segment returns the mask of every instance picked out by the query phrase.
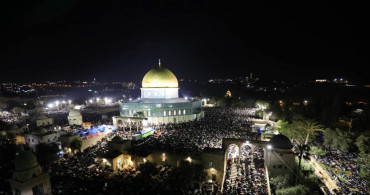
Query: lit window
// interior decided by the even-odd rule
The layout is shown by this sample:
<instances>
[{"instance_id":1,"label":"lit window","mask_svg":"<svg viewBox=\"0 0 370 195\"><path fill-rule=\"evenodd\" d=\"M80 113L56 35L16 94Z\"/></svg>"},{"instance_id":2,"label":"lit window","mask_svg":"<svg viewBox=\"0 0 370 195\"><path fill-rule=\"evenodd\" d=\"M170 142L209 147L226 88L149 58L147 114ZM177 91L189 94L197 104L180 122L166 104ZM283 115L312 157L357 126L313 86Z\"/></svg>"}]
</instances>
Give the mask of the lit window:
<instances>
[{"instance_id":1,"label":"lit window","mask_svg":"<svg viewBox=\"0 0 370 195\"><path fill-rule=\"evenodd\" d=\"M166 111L165 112L164 110L163 115L166 116Z\"/></svg>"},{"instance_id":2,"label":"lit window","mask_svg":"<svg viewBox=\"0 0 370 195\"><path fill-rule=\"evenodd\" d=\"M186 110L184 108L183 113L185 116L186 114Z\"/></svg>"},{"instance_id":3,"label":"lit window","mask_svg":"<svg viewBox=\"0 0 370 195\"><path fill-rule=\"evenodd\" d=\"M148 112L148 116L150 117L151 116L151 112L149 110Z\"/></svg>"},{"instance_id":4,"label":"lit window","mask_svg":"<svg viewBox=\"0 0 370 195\"><path fill-rule=\"evenodd\" d=\"M176 109L173 113L173 115L176 115Z\"/></svg>"},{"instance_id":5,"label":"lit window","mask_svg":"<svg viewBox=\"0 0 370 195\"><path fill-rule=\"evenodd\" d=\"M181 110L178 110L178 115L181 115Z\"/></svg>"},{"instance_id":6,"label":"lit window","mask_svg":"<svg viewBox=\"0 0 370 195\"><path fill-rule=\"evenodd\" d=\"M169 111L169 115L170 117L172 113L170 112L172 111Z\"/></svg>"}]
</instances>

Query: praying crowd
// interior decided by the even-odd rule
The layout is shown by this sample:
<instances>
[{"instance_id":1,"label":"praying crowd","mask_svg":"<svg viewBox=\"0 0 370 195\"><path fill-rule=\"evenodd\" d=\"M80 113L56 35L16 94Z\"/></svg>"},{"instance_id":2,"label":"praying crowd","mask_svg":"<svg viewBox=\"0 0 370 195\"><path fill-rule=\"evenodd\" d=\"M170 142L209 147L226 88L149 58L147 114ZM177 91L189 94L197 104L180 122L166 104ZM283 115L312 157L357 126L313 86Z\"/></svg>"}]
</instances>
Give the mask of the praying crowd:
<instances>
[{"instance_id":1,"label":"praying crowd","mask_svg":"<svg viewBox=\"0 0 370 195\"><path fill-rule=\"evenodd\" d=\"M259 195L268 194L266 176L265 178L264 159L264 152L262 147L256 147L253 153L251 147L247 145L241 147L241 157L238 156L237 146L231 145L229 151L224 184L223 193L228 195L235 194L257 194Z\"/></svg>"},{"instance_id":2,"label":"praying crowd","mask_svg":"<svg viewBox=\"0 0 370 195\"><path fill-rule=\"evenodd\" d=\"M139 143L133 148L135 148L134 152L138 153L145 152L150 152L150 150L169 150L176 153L187 154L195 156L200 154L204 148L222 148L222 138L236 138L253 140L257 140L260 138L260 134L251 131L252 118L254 115L254 109L221 108L205 108L205 117L199 120L185 123L154 126L157 130L161 132L161 136L156 137L152 137L147 140L143 141L146 144Z\"/></svg>"},{"instance_id":3,"label":"praying crowd","mask_svg":"<svg viewBox=\"0 0 370 195\"><path fill-rule=\"evenodd\" d=\"M325 169L327 172L333 181L334 180L339 188L338 189L337 194L365 194L370 193L366 187L367 183L360 175L360 166L357 159L358 155L350 152L346 153L338 150L332 150L322 147L326 151L326 155L322 156L317 155L313 155L316 161L327 167Z\"/></svg>"},{"instance_id":4,"label":"praying crowd","mask_svg":"<svg viewBox=\"0 0 370 195\"><path fill-rule=\"evenodd\" d=\"M162 149L189 154L197 155L206 147L221 148L222 138L226 137L233 138L240 138L259 139L259 134L251 132L250 126L252 122L250 116L255 113L247 109L215 108L206 108L206 117L201 120L179 124L174 124L160 125L156 127L162 133L159 137L152 136L146 140L140 141L133 147L134 151L140 152L140 150L147 148L162 150ZM130 168L118 172L114 174L110 171L102 169L94 160L97 156L101 156L108 152L107 143L111 138L118 135L125 139L130 139L131 135L129 131L117 131L111 133L99 143L69 158L63 158L46 168L51 176L51 181L53 189L53 194L95 194L98 192L103 193L120 193L126 191L117 187L119 181L125 181L124 184L120 183L121 186L126 186L141 177L140 169ZM241 180L238 189L252 185L256 191L264 190L256 182L262 182L263 172L258 166L260 155L256 149L255 159L256 165L248 165L251 163L247 159L243 160L242 167L239 171L245 176L240 176ZM152 181L154 186L160 186L158 183L165 179L169 168L167 167ZM92 120L101 121L97 118L89 118ZM253 154L247 154L243 151L243 155L247 156Z\"/></svg>"}]
</instances>

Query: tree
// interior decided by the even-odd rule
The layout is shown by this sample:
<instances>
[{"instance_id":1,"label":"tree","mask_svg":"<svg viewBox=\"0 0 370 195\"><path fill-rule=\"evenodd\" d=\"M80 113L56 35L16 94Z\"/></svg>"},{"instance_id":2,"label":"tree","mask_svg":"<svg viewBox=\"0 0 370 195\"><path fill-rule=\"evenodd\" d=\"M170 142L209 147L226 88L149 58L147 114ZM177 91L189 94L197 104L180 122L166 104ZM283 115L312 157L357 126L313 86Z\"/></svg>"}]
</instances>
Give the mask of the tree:
<instances>
[{"instance_id":1,"label":"tree","mask_svg":"<svg viewBox=\"0 0 370 195\"><path fill-rule=\"evenodd\" d=\"M289 187L290 186L289 183L288 179L283 176L279 175L279 176L271 178L270 180L270 184L272 184L276 189L277 190Z\"/></svg>"},{"instance_id":2,"label":"tree","mask_svg":"<svg viewBox=\"0 0 370 195\"><path fill-rule=\"evenodd\" d=\"M266 101L262 100L257 100L256 103L257 108L260 110L262 110L269 109L270 105L270 103Z\"/></svg>"},{"instance_id":3,"label":"tree","mask_svg":"<svg viewBox=\"0 0 370 195\"><path fill-rule=\"evenodd\" d=\"M323 134L324 134L324 145L327 147L331 147L332 144L334 139L335 139L336 135L336 133L333 129L329 128L327 128Z\"/></svg>"},{"instance_id":4,"label":"tree","mask_svg":"<svg viewBox=\"0 0 370 195\"><path fill-rule=\"evenodd\" d=\"M9 140L10 140L12 144L16 144L16 136L12 133L7 133L7 136Z\"/></svg>"},{"instance_id":5,"label":"tree","mask_svg":"<svg viewBox=\"0 0 370 195\"><path fill-rule=\"evenodd\" d=\"M76 139L72 141L70 145L71 149L80 151L82 146L82 140L78 139Z\"/></svg>"},{"instance_id":6,"label":"tree","mask_svg":"<svg viewBox=\"0 0 370 195\"><path fill-rule=\"evenodd\" d=\"M359 136L356 140L355 144L358 148L361 154L362 153L366 154L370 153L370 137L367 137L363 135Z\"/></svg>"},{"instance_id":7,"label":"tree","mask_svg":"<svg viewBox=\"0 0 370 195\"><path fill-rule=\"evenodd\" d=\"M284 135L288 137L290 139L294 139L295 137L294 131L291 130L291 126L288 121L279 120L276 124L276 126L278 130L279 133Z\"/></svg>"},{"instance_id":8,"label":"tree","mask_svg":"<svg viewBox=\"0 0 370 195\"><path fill-rule=\"evenodd\" d=\"M58 159L58 155L57 154L59 151L59 149L57 145L55 144L51 144L41 143L36 146L36 154L38 161L44 164L48 164Z\"/></svg>"},{"instance_id":9,"label":"tree","mask_svg":"<svg viewBox=\"0 0 370 195\"><path fill-rule=\"evenodd\" d=\"M206 175L207 175L202 166L202 165L193 164L187 161L182 161L179 167L175 168L169 175L166 181L167 183L167 187L170 188L173 194L183 194L192 189L196 186L194 185L202 182L206 179Z\"/></svg>"},{"instance_id":10,"label":"tree","mask_svg":"<svg viewBox=\"0 0 370 195\"><path fill-rule=\"evenodd\" d=\"M293 123L293 127L296 128L303 130L300 132L305 132L306 136L304 143L306 146L308 143L310 135L316 132L324 132L323 126L318 124L319 123L314 120L310 119L306 119L308 120L304 120L294 121Z\"/></svg>"},{"instance_id":11,"label":"tree","mask_svg":"<svg viewBox=\"0 0 370 195\"><path fill-rule=\"evenodd\" d=\"M330 129L326 129L326 130L324 133L324 145L340 151L347 152L350 148L352 145L353 140L352 139L353 133L351 132L343 131L337 128L334 130Z\"/></svg>"},{"instance_id":12,"label":"tree","mask_svg":"<svg viewBox=\"0 0 370 195\"><path fill-rule=\"evenodd\" d=\"M310 152L311 154L315 154L319 156L325 156L326 154L326 152L319 148L315 146L314 146L310 148Z\"/></svg>"},{"instance_id":13,"label":"tree","mask_svg":"<svg viewBox=\"0 0 370 195\"><path fill-rule=\"evenodd\" d=\"M263 118L263 111L261 110L257 110L255 113L256 116L260 118Z\"/></svg>"},{"instance_id":14,"label":"tree","mask_svg":"<svg viewBox=\"0 0 370 195\"><path fill-rule=\"evenodd\" d=\"M308 158L309 158L309 153L310 149L308 145L309 139L310 139L310 135L318 131L324 132L322 131L324 131L322 126L318 124L315 120L309 119L305 119L307 120L294 120L290 127L289 127L291 132L290 132L293 139L297 140L298 144L299 156L298 155L299 163L297 168L296 185L298 185L299 175L300 174L301 162L303 157Z\"/></svg>"},{"instance_id":15,"label":"tree","mask_svg":"<svg viewBox=\"0 0 370 195\"><path fill-rule=\"evenodd\" d=\"M353 140L352 139L352 133L346 132L348 131L343 131L339 129L336 129L336 136L334 140L333 141L333 148L339 150L343 152L348 152L348 151L352 145Z\"/></svg>"},{"instance_id":16,"label":"tree","mask_svg":"<svg viewBox=\"0 0 370 195\"><path fill-rule=\"evenodd\" d=\"M296 186L288 188L280 189L276 191L276 194L279 195L298 195L296 194L302 195L306 195L310 194L310 188L307 187L303 185L299 185L297 186Z\"/></svg>"},{"instance_id":17,"label":"tree","mask_svg":"<svg viewBox=\"0 0 370 195\"><path fill-rule=\"evenodd\" d=\"M367 182L367 186L370 190L370 137L367 137L363 135L361 135L356 139L356 143L355 143L358 148L360 152L358 158L358 163L360 166L360 174L362 178L364 178Z\"/></svg>"}]
</instances>

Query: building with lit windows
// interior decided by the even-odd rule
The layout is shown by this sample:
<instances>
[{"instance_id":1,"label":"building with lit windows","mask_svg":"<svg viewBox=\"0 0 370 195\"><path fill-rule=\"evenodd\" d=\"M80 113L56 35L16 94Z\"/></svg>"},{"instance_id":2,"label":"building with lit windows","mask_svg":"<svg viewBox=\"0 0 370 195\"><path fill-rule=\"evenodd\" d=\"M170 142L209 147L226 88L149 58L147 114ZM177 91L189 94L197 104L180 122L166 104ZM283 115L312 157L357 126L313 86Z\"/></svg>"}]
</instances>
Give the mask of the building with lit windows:
<instances>
[{"instance_id":1,"label":"building with lit windows","mask_svg":"<svg viewBox=\"0 0 370 195\"><path fill-rule=\"evenodd\" d=\"M147 72L142 81L141 96L140 98L133 100L120 100L120 113L121 117L114 117L113 121L115 125L124 123L131 118L135 119L138 118L145 118L148 123L157 124L177 123L198 120L205 115L201 109L201 100L189 100L178 97L179 90L178 81L175 75L169 70L162 67L159 60L159 65L148 72Z\"/></svg>"}]
</instances>

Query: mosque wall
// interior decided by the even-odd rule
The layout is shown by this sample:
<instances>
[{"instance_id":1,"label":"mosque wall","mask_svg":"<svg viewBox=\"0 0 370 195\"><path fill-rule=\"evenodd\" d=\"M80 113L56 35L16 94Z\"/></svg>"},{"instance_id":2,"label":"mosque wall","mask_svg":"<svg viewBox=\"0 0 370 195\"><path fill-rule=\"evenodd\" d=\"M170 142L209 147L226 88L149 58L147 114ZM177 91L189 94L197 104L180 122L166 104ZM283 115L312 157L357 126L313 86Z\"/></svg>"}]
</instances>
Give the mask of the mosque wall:
<instances>
[{"instance_id":1,"label":"mosque wall","mask_svg":"<svg viewBox=\"0 0 370 195\"><path fill-rule=\"evenodd\" d=\"M164 164L169 165L174 167L178 167L182 161L188 161L190 157L190 162L196 164L201 164L201 159L200 161L199 157L193 157L191 156L173 153L164 152L156 151L158 152L154 152L147 156L146 160L147 160L150 162L156 163L157 165Z\"/></svg>"},{"instance_id":2,"label":"mosque wall","mask_svg":"<svg viewBox=\"0 0 370 195\"><path fill-rule=\"evenodd\" d=\"M37 127L41 126L52 125L53 123L53 118L46 118L44 119L40 119L36 120Z\"/></svg>"},{"instance_id":3,"label":"mosque wall","mask_svg":"<svg viewBox=\"0 0 370 195\"><path fill-rule=\"evenodd\" d=\"M296 170L295 156L293 153L290 149L275 149L274 151L268 152L268 156L264 157L266 158L266 165L268 166L269 174L270 177L275 177L281 175L286 177L287 178L292 178L293 176L293 172L291 172Z\"/></svg>"},{"instance_id":4,"label":"mosque wall","mask_svg":"<svg viewBox=\"0 0 370 195\"><path fill-rule=\"evenodd\" d=\"M51 133L53 134L41 135L25 134L25 141L27 145L29 145L32 151L36 151L36 146L41 143L54 143L58 141L60 136L60 133Z\"/></svg>"},{"instance_id":5,"label":"mosque wall","mask_svg":"<svg viewBox=\"0 0 370 195\"><path fill-rule=\"evenodd\" d=\"M222 185L223 184L223 180L225 165L226 160L225 159L225 154L220 148L219 150L221 151L217 152L203 152L202 157L202 164L205 169L207 173L207 181L210 180L212 180L218 182L218 184Z\"/></svg>"},{"instance_id":6,"label":"mosque wall","mask_svg":"<svg viewBox=\"0 0 370 195\"><path fill-rule=\"evenodd\" d=\"M85 150L87 148L97 144L97 142L104 138L105 137L104 134L102 135L96 136L92 138L86 139L88 140L83 139L82 140L81 152ZM61 143L63 150L65 147L70 148L70 144L76 139L81 139L79 136L80 135L74 135L70 136L61 136Z\"/></svg>"}]
</instances>

